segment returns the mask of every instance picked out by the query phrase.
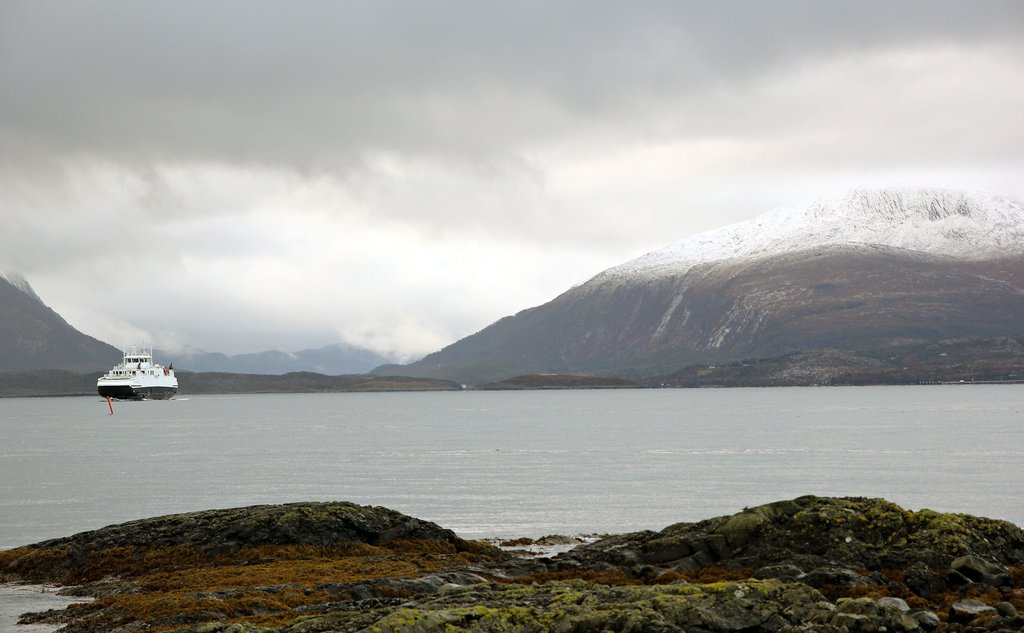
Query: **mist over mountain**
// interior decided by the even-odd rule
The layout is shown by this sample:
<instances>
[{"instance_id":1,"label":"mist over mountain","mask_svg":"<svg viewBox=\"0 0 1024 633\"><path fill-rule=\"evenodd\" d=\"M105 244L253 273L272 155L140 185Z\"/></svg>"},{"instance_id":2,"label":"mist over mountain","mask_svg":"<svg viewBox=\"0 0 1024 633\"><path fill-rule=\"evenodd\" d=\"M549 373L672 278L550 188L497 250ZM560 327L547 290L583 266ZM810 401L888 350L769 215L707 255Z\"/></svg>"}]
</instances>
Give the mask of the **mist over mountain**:
<instances>
[{"instance_id":1,"label":"mist over mountain","mask_svg":"<svg viewBox=\"0 0 1024 633\"><path fill-rule=\"evenodd\" d=\"M1024 330L1024 209L1019 203L996 196L939 190L860 191L805 206L773 210L754 219L688 238L603 272L545 304L513 315L403 368L387 367L379 371L479 382L530 373L580 373L642 377L674 372L690 364L723 362L820 349L866 350L967 336L1013 335Z\"/></svg>"},{"instance_id":2,"label":"mist over mountain","mask_svg":"<svg viewBox=\"0 0 1024 633\"><path fill-rule=\"evenodd\" d=\"M122 352L113 346L81 333L43 302L24 278L12 273L0 276L0 372L32 372L42 370L59 370L77 373L104 372L120 360ZM156 360L165 365L172 363L178 368L195 372L223 372L249 374L282 374L292 372L314 372L327 375L360 374L393 359L362 348L343 344L335 344L296 352L268 351L232 356L199 350L174 353L155 350Z\"/></svg>"},{"instance_id":3,"label":"mist over mountain","mask_svg":"<svg viewBox=\"0 0 1024 633\"><path fill-rule=\"evenodd\" d=\"M176 353L156 351L158 361L186 371L267 374L310 372L330 375L374 373L447 379L473 384L544 373L617 376L633 379L672 375L685 367L822 350L874 351L954 339L1019 336L1024 322L1024 206L997 196L937 190L861 191L804 206L772 210L752 220L694 236L605 271L547 303L510 316L411 365L384 365L391 360L368 350L340 344L293 352L271 351L233 356L196 350ZM43 303L23 277L0 275L0 372L27 372L52 369L83 373L105 371L121 357L118 349L79 332Z\"/></svg>"},{"instance_id":4,"label":"mist over mountain","mask_svg":"<svg viewBox=\"0 0 1024 633\"><path fill-rule=\"evenodd\" d=\"M0 371L6 372L57 369L80 372L104 371L120 359L121 353L114 347L78 331L42 301L23 277L15 274L0 275Z\"/></svg>"},{"instance_id":5,"label":"mist over mountain","mask_svg":"<svg viewBox=\"0 0 1024 633\"><path fill-rule=\"evenodd\" d=\"M334 344L295 352L269 351L228 356L224 354L199 350L188 350L181 352L158 351L157 355L163 364L173 363L178 368L194 372L221 372L255 374L281 374L293 372L313 372L326 375L363 374L384 363L392 362L393 359L366 349L344 344Z\"/></svg>"}]
</instances>

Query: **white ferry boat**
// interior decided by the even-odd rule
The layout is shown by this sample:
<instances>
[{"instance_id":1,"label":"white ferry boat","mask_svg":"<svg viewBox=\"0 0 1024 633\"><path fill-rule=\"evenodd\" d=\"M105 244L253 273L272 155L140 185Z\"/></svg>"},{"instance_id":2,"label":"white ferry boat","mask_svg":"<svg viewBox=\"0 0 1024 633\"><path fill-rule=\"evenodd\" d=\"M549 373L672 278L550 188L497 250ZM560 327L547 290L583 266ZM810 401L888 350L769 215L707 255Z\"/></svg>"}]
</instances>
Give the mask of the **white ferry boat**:
<instances>
[{"instance_id":1,"label":"white ferry boat","mask_svg":"<svg viewBox=\"0 0 1024 633\"><path fill-rule=\"evenodd\" d=\"M178 385L172 365L166 368L153 362L152 348L138 348L134 346L124 352L122 361L97 380L97 389L100 397L124 400L135 400L152 399L157 400L168 399L176 394Z\"/></svg>"}]
</instances>

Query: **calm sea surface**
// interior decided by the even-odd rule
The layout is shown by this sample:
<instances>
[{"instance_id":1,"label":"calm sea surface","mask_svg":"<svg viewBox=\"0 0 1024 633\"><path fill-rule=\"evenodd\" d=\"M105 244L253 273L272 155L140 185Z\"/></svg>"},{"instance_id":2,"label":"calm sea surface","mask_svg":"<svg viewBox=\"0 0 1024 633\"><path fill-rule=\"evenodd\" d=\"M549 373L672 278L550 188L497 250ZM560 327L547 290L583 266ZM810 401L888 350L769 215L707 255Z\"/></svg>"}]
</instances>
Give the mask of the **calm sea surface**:
<instances>
[{"instance_id":1,"label":"calm sea surface","mask_svg":"<svg viewBox=\"0 0 1024 633\"><path fill-rule=\"evenodd\" d=\"M621 532L732 513L746 506L807 494L881 496L913 509L924 507L1004 518L1024 525L1024 385L987 386L337 394L180 397L169 401L114 403L115 415L96 397L0 399L0 549L143 517L220 507L308 500L343 500L385 506L449 527L464 537L537 536L552 533Z\"/></svg>"}]
</instances>

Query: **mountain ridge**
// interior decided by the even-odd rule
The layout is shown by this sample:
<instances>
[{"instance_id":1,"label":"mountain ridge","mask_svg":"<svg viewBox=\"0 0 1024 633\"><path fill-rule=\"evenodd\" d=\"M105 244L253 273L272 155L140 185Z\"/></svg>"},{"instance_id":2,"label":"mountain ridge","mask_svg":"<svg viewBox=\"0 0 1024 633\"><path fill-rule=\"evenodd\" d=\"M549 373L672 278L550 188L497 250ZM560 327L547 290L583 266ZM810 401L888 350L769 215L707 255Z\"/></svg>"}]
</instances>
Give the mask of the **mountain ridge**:
<instances>
[{"instance_id":1,"label":"mountain ridge","mask_svg":"<svg viewBox=\"0 0 1024 633\"><path fill-rule=\"evenodd\" d=\"M382 358L365 350L359 365L338 365L350 347L335 345L292 353L274 351L228 357L222 354L160 355L161 363L178 362L178 369L278 374L303 370L327 374L375 373L447 379L469 384L503 380L520 375L554 373L612 376L634 379L670 374L687 366L778 356L820 349L859 350L953 338L1020 335L1024 321L1024 206L1001 196L934 190L859 190L835 200L775 209L752 220L696 235L602 272L542 305L519 311L410 365L377 365ZM115 348L77 331L44 303L22 276L0 274L0 371L66 370L80 373L106 369L121 356Z\"/></svg>"},{"instance_id":2,"label":"mountain ridge","mask_svg":"<svg viewBox=\"0 0 1024 633\"><path fill-rule=\"evenodd\" d=\"M189 349L182 352L160 351L158 356L167 363L174 363L180 368L198 372L224 372L275 375L293 372L312 372L328 375L343 375L364 373L392 359L367 349L337 342L317 348L289 352L273 350L233 355Z\"/></svg>"},{"instance_id":3,"label":"mountain ridge","mask_svg":"<svg viewBox=\"0 0 1024 633\"><path fill-rule=\"evenodd\" d=\"M763 257L814 246L881 245L935 255L974 260L1000 257L1008 253L1024 253L1024 206L1005 197L983 192L962 192L940 189L857 189L841 197L821 198L807 205L778 207L747 221L735 223L683 239L602 272L583 285L606 283L617 279L680 274L695 265L730 259Z\"/></svg>"},{"instance_id":4,"label":"mountain ridge","mask_svg":"<svg viewBox=\"0 0 1024 633\"><path fill-rule=\"evenodd\" d=\"M0 371L28 371L50 369L60 369L85 372L108 368L122 356L116 348L77 330L41 300L24 277L12 273L0 274Z\"/></svg>"},{"instance_id":5,"label":"mountain ridge","mask_svg":"<svg viewBox=\"0 0 1024 633\"><path fill-rule=\"evenodd\" d=\"M0 372L24 373L51 370L65 370L74 374L106 371L122 357L122 350L78 331L41 299L23 275L10 273L0 273ZM232 356L196 350L179 352L155 349L155 357L164 365L178 363L178 368L200 372L225 372L276 375L303 371L331 375L361 374L392 359L366 349L340 343L294 352L272 350Z\"/></svg>"},{"instance_id":6,"label":"mountain ridge","mask_svg":"<svg viewBox=\"0 0 1024 633\"><path fill-rule=\"evenodd\" d=\"M909 192L856 192L840 199L838 208L825 201L802 207L771 211L755 219L694 236L605 271L543 304L507 317L398 371L470 382L496 381L520 374L552 372L619 376L634 379L670 373L688 365L775 356L816 349L874 349L910 341L925 342L955 337L1016 335L1024 329L1024 208L1005 198L936 190Z\"/></svg>"}]
</instances>

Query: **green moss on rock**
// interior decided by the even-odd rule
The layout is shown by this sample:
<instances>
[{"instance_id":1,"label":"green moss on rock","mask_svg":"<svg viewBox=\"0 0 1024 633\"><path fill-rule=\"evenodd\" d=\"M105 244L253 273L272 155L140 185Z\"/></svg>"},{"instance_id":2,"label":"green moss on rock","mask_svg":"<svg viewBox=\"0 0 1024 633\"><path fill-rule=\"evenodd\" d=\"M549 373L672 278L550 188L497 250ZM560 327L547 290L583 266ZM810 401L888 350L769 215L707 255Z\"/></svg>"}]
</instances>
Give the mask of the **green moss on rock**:
<instances>
[{"instance_id":1,"label":"green moss on rock","mask_svg":"<svg viewBox=\"0 0 1024 633\"><path fill-rule=\"evenodd\" d=\"M755 568L783 563L821 567L825 563L863 570L903 567L918 563L937 568L947 567L953 559L966 554L973 554L1003 565L1024 564L1024 531L1008 522L956 514L947 514L926 510L912 512L886 500L863 498L827 498L807 496L748 509L733 515L692 523L674 524L657 533L644 532L618 536L614 542L599 542L578 548L566 556L585 566L609 562L633 561L690 570L714 566Z\"/></svg>"}]
</instances>

